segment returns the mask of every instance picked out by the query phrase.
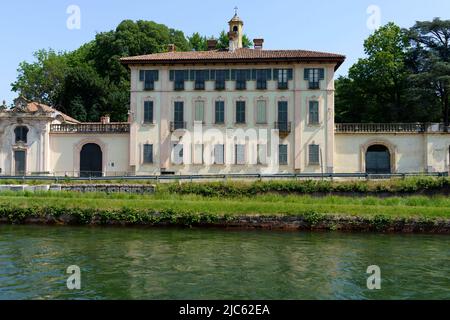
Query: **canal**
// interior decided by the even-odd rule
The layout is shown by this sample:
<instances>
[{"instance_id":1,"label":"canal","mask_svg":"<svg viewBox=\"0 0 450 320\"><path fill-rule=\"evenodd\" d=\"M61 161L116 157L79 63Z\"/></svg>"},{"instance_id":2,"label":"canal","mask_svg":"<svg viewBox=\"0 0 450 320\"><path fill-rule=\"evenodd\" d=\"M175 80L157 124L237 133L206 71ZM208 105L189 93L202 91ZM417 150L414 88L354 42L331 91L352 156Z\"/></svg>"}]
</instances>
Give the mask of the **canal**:
<instances>
[{"instance_id":1,"label":"canal","mask_svg":"<svg viewBox=\"0 0 450 320\"><path fill-rule=\"evenodd\" d=\"M424 235L320 233L178 229L102 228L76 227L0 226L0 299L450 299L450 235ZM381 269L381 290L371 290L367 289L367 267L375 264ZM81 274L81 290L68 290L66 283L69 276L66 272L68 267L74 265L79 266Z\"/></svg>"}]
</instances>

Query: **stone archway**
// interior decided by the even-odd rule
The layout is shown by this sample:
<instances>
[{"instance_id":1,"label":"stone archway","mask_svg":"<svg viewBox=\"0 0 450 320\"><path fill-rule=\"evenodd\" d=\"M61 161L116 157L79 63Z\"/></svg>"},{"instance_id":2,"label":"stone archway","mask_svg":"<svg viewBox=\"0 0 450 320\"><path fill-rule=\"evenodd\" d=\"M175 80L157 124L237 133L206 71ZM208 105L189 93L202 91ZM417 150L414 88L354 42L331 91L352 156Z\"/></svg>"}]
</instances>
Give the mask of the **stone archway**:
<instances>
[{"instance_id":1,"label":"stone archway","mask_svg":"<svg viewBox=\"0 0 450 320\"><path fill-rule=\"evenodd\" d=\"M107 145L101 140L97 138L87 138L78 142L74 147L74 151L73 155L74 155L73 169L75 172L79 170L81 176L81 154L83 149L85 145L92 144L98 146L96 153L97 160L98 158L98 147L101 152L101 169L97 175L101 176L105 174L107 165ZM96 168L98 170L98 164Z\"/></svg>"},{"instance_id":2,"label":"stone archway","mask_svg":"<svg viewBox=\"0 0 450 320\"><path fill-rule=\"evenodd\" d=\"M370 140L365 144L361 146L360 159L360 171L364 173L378 173L383 174L396 173L396 147L389 142L384 140L380 140ZM369 165L369 168L366 167Z\"/></svg>"}]
</instances>

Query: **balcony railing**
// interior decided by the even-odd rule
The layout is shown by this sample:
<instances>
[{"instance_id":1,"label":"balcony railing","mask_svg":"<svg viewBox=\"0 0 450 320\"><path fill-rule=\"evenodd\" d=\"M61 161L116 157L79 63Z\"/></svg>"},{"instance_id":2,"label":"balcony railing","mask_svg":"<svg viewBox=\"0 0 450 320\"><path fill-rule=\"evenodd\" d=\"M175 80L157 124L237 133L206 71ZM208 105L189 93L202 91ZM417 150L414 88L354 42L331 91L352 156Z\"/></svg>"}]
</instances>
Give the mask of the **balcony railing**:
<instances>
[{"instance_id":1,"label":"balcony railing","mask_svg":"<svg viewBox=\"0 0 450 320\"><path fill-rule=\"evenodd\" d=\"M422 123L337 123L335 126L335 131L339 133L400 133L404 132L411 133L418 133L425 132L426 126Z\"/></svg>"},{"instance_id":2,"label":"balcony railing","mask_svg":"<svg viewBox=\"0 0 450 320\"><path fill-rule=\"evenodd\" d=\"M130 133L130 124L126 123L111 123L107 124L97 123L83 123L81 124L52 124L50 131L53 133Z\"/></svg>"},{"instance_id":3,"label":"balcony railing","mask_svg":"<svg viewBox=\"0 0 450 320\"><path fill-rule=\"evenodd\" d=\"M280 134L285 135L289 134L291 131L291 122L287 122L288 121L284 122L275 122L274 128L278 130Z\"/></svg>"},{"instance_id":4,"label":"balcony railing","mask_svg":"<svg viewBox=\"0 0 450 320\"><path fill-rule=\"evenodd\" d=\"M170 131L172 132L179 129L186 129L186 122L184 121L172 121L174 122L170 122Z\"/></svg>"}]
</instances>

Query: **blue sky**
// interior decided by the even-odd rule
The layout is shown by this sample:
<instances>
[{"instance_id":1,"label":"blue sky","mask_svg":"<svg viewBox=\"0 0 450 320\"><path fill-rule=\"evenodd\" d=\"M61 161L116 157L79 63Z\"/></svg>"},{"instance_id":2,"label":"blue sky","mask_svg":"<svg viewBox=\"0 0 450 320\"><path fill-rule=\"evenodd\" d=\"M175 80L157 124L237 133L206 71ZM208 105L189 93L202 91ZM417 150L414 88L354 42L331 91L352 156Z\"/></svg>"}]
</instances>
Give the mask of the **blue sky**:
<instances>
[{"instance_id":1,"label":"blue sky","mask_svg":"<svg viewBox=\"0 0 450 320\"><path fill-rule=\"evenodd\" d=\"M367 13L368 6L375 5L380 9L380 21L383 25L391 20L402 27L410 27L418 20L429 20L435 17L450 19L450 1L446 0L339 0L318 0L314 1L298 0L222 0L218 1L194 0L187 1L183 0L158 1L154 0L95 0L74 0L68 1L44 0L36 1L14 0L16 1L0 1L0 101L6 99L9 104L16 96L10 85L17 77L17 67L22 60L33 61L32 52L42 48L52 48L56 50L72 50L93 39L96 33L114 29L120 21L126 19L139 20L137 19L152 20L183 31L187 36L197 31L205 35L217 35L222 30L227 28L227 22L233 15L235 6L239 7L239 15L244 21L244 31L251 38L264 37L266 49L303 49L325 51L345 54L348 58L338 71L338 75L347 73L348 69L358 58L363 56L363 41L372 31L367 26L367 22L371 15ZM81 11L81 29L69 30L66 25L69 15L66 11L70 5L77 5Z\"/></svg>"}]
</instances>

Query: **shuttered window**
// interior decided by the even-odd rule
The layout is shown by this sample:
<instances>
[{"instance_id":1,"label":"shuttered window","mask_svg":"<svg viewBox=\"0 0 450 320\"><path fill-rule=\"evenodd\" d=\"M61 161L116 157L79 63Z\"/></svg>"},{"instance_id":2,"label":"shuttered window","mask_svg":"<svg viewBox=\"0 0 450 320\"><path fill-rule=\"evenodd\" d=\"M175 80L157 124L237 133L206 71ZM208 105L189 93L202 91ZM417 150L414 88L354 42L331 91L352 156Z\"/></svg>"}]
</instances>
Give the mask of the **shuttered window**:
<instances>
[{"instance_id":1,"label":"shuttered window","mask_svg":"<svg viewBox=\"0 0 450 320\"><path fill-rule=\"evenodd\" d=\"M317 101L310 101L309 104L309 123L312 124L318 124L319 122L319 102Z\"/></svg>"},{"instance_id":2,"label":"shuttered window","mask_svg":"<svg viewBox=\"0 0 450 320\"><path fill-rule=\"evenodd\" d=\"M257 118L256 120L257 124L263 124L267 123L267 110L266 101L264 100L259 100L258 99L256 108Z\"/></svg>"},{"instance_id":3,"label":"shuttered window","mask_svg":"<svg viewBox=\"0 0 450 320\"><path fill-rule=\"evenodd\" d=\"M153 101L145 101L144 104L144 123L153 123Z\"/></svg>"},{"instance_id":4,"label":"shuttered window","mask_svg":"<svg viewBox=\"0 0 450 320\"><path fill-rule=\"evenodd\" d=\"M235 164L241 165L245 164L245 145L242 145L238 144L236 145L235 146Z\"/></svg>"},{"instance_id":5,"label":"shuttered window","mask_svg":"<svg viewBox=\"0 0 450 320\"><path fill-rule=\"evenodd\" d=\"M280 144L279 147L279 164L282 165L287 165L288 163L288 146L284 144Z\"/></svg>"},{"instance_id":6,"label":"shuttered window","mask_svg":"<svg viewBox=\"0 0 450 320\"><path fill-rule=\"evenodd\" d=\"M154 90L154 82L157 81L158 81L159 75L159 74L158 70L140 70L139 75L139 80L142 82L144 82L144 90Z\"/></svg>"},{"instance_id":7,"label":"shuttered window","mask_svg":"<svg viewBox=\"0 0 450 320\"><path fill-rule=\"evenodd\" d=\"M153 163L153 145L151 144L144 144L143 157L143 162L149 164L149 163Z\"/></svg>"},{"instance_id":8,"label":"shuttered window","mask_svg":"<svg viewBox=\"0 0 450 320\"><path fill-rule=\"evenodd\" d=\"M277 80L278 88L279 89L288 89L288 81L293 79L293 69L274 69L274 80Z\"/></svg>"},{"instance_id":9,"label":"shuttered window","mask_svg":"<svg viewBox=\"0 0 450 320\"><path fill-rule=\"evenodd\" d=\"M204 116L205 102L201 100L197 100L199 101L195 101L195 114L194 121L201 122L205 121L204 120Z\"/></svg>"},{"instance_id":10,"label":"shuttered window","mask_svg":"<svg viewBox=\"0 0 450 320\"><path fill-rule=\"evenodd\" d=\"M224 145L222 144L218 144L214 146L214 164L224 164Z\"/></svg>"},{"instance_id":11,"label":"shuttered window","mask_svg":"<svg viewBox=\"0 0 450 320\"><path fill-rule=\"evenodd\" d=\"M242 124L246 122L246 110L245 101L237 101L236 104L236 123L238 123Z\"/></svg>"},{"instance_id":12,"label":"shuttered window","mask_svg":"<svg viewBox=\"0 0 450 320\"><path fill-rule=\"evenodd\" d=\"M304 80L308 80L308 88L311 89L319 89L320 87L320 80L324 80L324 69L322 68L305 68L304 71Z\"/></svg>"},{"instance_id":13,"label":"shuttered window","mask_svg":"<svg viewBox=\"0 0 450 320\"><path fill-rule=\"evenodd\" d=\"M218 124L223 124L225 121L225 105L224 101L216 101L215 104L215 123Z\"/></svg>"},{"instance_id":14,"label":"shuttered window","mask_svg":"<svg viewBox=\"0 0 450 320\"><path fill-rule=\"evenodd\" d=\"M320 162L320 150L319 145L314 144L310 144L309 147L309 164L312 165L318 165Z\"/></svg>"}]
</instances>

